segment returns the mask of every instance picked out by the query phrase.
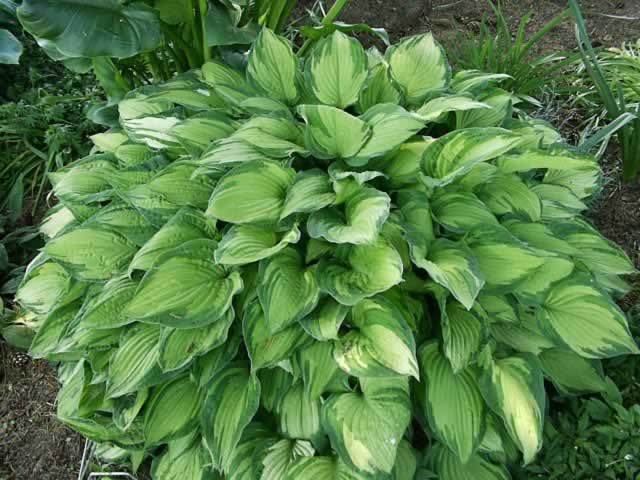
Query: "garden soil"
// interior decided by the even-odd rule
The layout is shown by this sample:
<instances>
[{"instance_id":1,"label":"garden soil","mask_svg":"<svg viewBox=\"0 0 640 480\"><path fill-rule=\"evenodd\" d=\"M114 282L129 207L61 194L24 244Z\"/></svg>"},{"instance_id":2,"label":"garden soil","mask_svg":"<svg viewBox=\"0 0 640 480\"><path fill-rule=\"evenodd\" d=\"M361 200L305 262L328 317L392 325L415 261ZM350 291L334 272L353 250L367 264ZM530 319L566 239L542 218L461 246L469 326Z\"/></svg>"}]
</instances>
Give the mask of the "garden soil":
<instances>
[{"instance_id":1,"label":"garden soil","mask_svg":"<svg viewBox=\"0 0 640 480\"><path fill-rule=\"evenodd\" d=\"M0 480L72 480L76 478L83 446L83 439L55 420L55 397L58 388L54 368L43 361L32 361L0 343L2 366L0 373ZM386 28L393 42L405 36L430 31L447 47L455 42L457 33L463 30L477 31L483 15L492 13L486 0L433 0L432 6L425 0L352 0L339 19L351 23L367 23L372 26ZM623 248L638 267L640 267L640 187L625 185L620 180L620 156L615 144L609 148L603 160L606 180L602 194L594 203L589 215L603 234ZM590 35L595 45L617 46L624 41L635 41L640 34L640 16L640 0L583 0L582 4ZM504 12L512 28L527 11L534 9L527 31L534 32L566 6L565 0L503 0ZM574 48L575 40L571 19L567 19L537 45L535 54L551 53ZM575 126L580 124L580 111L555 111L555 118L571 118L562 125L563 134L576 138ZM640 295L640 282L636 282L633 292L619 302L626 310L637 302ZM318 8L319 1L302 0L294 12L294 17L302 17L308 9Z\"/></svg>"}]
</instances>

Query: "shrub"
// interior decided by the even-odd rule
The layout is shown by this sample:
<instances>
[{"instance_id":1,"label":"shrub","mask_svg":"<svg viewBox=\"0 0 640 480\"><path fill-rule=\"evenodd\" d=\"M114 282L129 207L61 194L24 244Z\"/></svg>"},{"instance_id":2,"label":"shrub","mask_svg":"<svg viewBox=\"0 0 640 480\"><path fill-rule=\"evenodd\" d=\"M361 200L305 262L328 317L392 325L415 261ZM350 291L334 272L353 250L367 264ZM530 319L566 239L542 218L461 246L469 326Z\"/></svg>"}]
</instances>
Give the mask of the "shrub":
<instances>
[{"instance_id":1,"label":"shrub","mask_svg":"<svg viewBox=\"0 0 640 480\"><path fill-rule=\"evenodd\" d=\"M30 267L17 297L21 304L44 319L31 346L32 355L60 361L59 419L93 440L116 445L137 464L150 453L155 478L201 479L210 467L231 479L428 478L435 472L443 479L508 479L507 463L530 462L541 447L545 407L544 377L569 394L603 390L600 358L638 352L623 314L609 296L628 288L618 275L635 272L627 257L579 216L587 200L599 191L600 172L594 158L561 145L559 136L548 124L526 117L512 118L511 95L497 87L494 76L467 70L452 76L443 51L430 34L408 38L382 54L337 31L317 44L300 65L289 43L265 28L251 50L245 73L215 62L166 83L133 91L119 105L121 130L94 136L99 151L50 176L60 204L41 227L50 240Z\"/></svg>"}]
</instances>

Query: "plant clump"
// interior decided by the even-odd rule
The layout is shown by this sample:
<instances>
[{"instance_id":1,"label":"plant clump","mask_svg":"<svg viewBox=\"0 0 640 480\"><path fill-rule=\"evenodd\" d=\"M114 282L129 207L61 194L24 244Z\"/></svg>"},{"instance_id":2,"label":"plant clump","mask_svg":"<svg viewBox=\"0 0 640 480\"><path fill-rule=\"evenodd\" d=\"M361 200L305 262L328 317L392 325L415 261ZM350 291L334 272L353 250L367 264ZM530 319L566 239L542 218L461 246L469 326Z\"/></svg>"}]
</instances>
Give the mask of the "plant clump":
<instances>
[{"instance_id":1,"label":"plant clump","mask_svg":"<svg viewBox=\"0 0 640 480\"><path fill-rule=\"evenodd\" d=\"M628 258L579 215L599 189L602 175L593 157L570 149L552 127L517 110L513 96L498 86L503 76L463 70L453 76L443 51L430 34L407 38L383 54L338 31L320 42L300 61L286 40L263 28L253 46L244 72L214 61L167 82L134 90L119 105L120 129L94 136L95 152L51 175L58 204L41 226L49 241L29 269L16 298L42 321L30 349L33 356L60 361L59 418L119 458L129 457L135 466L151 455L153 479L202 479L219 473L228 479L429 479L432 471L444 480L509 479L507 466L531 462L541 447L546 404L545 378L567 395L605 390L600 359L637 352L624 315L611 298L629 288L620 276L635 272Z\"/></svg>"}]
</instances>

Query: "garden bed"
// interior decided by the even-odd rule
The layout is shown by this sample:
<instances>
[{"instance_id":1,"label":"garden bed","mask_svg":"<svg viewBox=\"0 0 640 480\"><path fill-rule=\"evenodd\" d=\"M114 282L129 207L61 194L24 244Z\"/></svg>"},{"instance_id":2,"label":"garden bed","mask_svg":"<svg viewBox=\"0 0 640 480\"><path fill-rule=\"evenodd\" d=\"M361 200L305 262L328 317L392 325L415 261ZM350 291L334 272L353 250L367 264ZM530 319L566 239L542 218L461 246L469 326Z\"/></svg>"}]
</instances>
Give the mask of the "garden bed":
<instances>
[{"instance_id":1,"label":"garden bed","mask_svg":"<svg viewBox=\"0 0 640 480\"><path fill-rule=\"evenodd\" d=\"M57 383L54 370L44 361L32 361L2 344L2 370L0 374L0 478L9 480L18 479L75 479L83 445L82 438L57 422L54 418ZM427 17L417 0L399 0L392 2L381 0L353 0L340 18L347 22L362 22L387 28L393 41L405 36L430 30L447 46L454 42L458 28L477 29L483 14L491 12L485 0L435 0L431 14ZM620 245L633 261L640 268L640 189L623 184L618 177L620 171L618 149L612 144L603 159L603 165L606 175L606 185L591 213L594 222L603 234ZM599 44L607 46L619 45L623 40L636 40L638 22L608 17L602 15L628 16L637 15L637 1L613 2L585 1L583 4L592 39ZM510 25L515 25L530 8L536 7L529 26L534 32L562 9L565 1L551 1L527 1L507 2L504 7ZM574 45L575 41L571 19L566 19L561 25L544 38L537 48L538 54L555 52ZM554 111L554 118L574 118L563 126L563 134L573 137L577 136L576 128L580 121L580 112ZM637 302L640 292L640 283L636 282L634 290L620 302L625 310ZM304 0L297 13L302 14L316 2Z\"/></svg>"}]
</instances>

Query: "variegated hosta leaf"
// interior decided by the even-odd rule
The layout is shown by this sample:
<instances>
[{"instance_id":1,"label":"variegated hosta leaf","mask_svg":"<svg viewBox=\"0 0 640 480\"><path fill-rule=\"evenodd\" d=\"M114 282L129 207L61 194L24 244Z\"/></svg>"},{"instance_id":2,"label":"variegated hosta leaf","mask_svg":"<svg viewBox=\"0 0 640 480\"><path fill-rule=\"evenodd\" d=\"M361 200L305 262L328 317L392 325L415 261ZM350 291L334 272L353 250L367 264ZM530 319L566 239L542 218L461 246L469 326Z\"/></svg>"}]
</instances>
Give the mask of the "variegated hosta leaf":
<instances>
[{"instance_id":1,"label":"variegated hosta leaf","mask_svg":"<svg viewBox=\"0 0 640 480\"><path fill-rule=\"evenodd\" d=\"M287 359L310 339L299 324L294 324L274 334L271 333L261 306L259 302L254 302L246 310L243 321L243 331L245 343L251 362L252 371L275 365L279 362Z\"/></svg>"},{"instance_id":2,"label":"variegated hosta leaf","mask_svg":"<svg viewBox=\"0 0 640 480\"><path fill-rule=\"evenodd\" d=\"M89 157L84 161L66 171L64 170L50 174L50 179L53 185L53 192L62 202L95 202L104 201L112 195L113 191L110 182L110 177L115 171L114 157L110 154L102 154Z\"/></svg>"},{"instance_id":3,"label":"variegated hosta leaf","mask_svg":"<svg viewBox=\"0 0 640 480\"><path fill-rule=\"evenodd\" d=\"M159 352L160 327L155 325L136 325L125 333L122 338L119 347L110 362L106 396L114 398L135 391L141 388L159 383L162 379L161 370L157 363Z\"/></svg>"},{"instance_id":4,"label":"variegated hosta leaf","mask_svg":"<svg viewBox=\"0 0 640 480\"><path fill-rule=\"evenodd\" d=\"M445 118L447 113L465 111L474 109L483 110L489 110L491 107L485 103L475 100L472 96L462 94L458 95L453 95L438 97L430 100L415 112L425 121L428 122L438 122Z\"/></svg>"},{"instance_id":5,"label":"variegated hosta leaf","mask_svg":"<svg viewBox=\"0 0 640 480\"><path fill-rule=\"evenodd\" d=\"M288 112L286 114L278 115L274 114L267 116L255 116L245 123L229 140L236 139L243 141L257 151L271 158L287 158L296 153L304 154L307 151L301 146L304 142L302 130L299 123L293 120Z\"/></svg>"},{"instance_id":6,"label":"variegated hosta leaf","mask_svg":"<svg viewBox=\"0 0 640 480\"><path fill-rule=\"evenodd\" d=\"M315 342L307 347L300 349L296 354L294 361L297 365L300 371L305 390L310 399L318 399L339 372L339 367L333 357L333 352L334 348L332 342Z\"/></svg>"},{"instance_id":7,"label":"variegated hosta leaf","mask_svg":"<svg viewBox=\"0 0 640 480\"><path fill-rule=\"evenodd\" d=\"M396 250L383 239L379 237L372 245L341 246L336 255L339 259L322 259L316 270L316 276L321 291L329 294L341 304L351 306L366 298L387 290L401 282L403 269L402 259Z\"/></svg>"},{"instance_id":8,"label":"variegated hosta leaf","mask_svg":"<svg viewBox=\"0 0 640 480\"><path fill-rule=\"evenodd\" d=\"M124 312L127 305L134 296L138 286L138 282L132 280L126 276L122 276L111 280L105 284L103 289L94 301L90 302L82 311L82 316L79 324L79 328L105 329L119 327L133 322L134 320L128 317Z\"/></svg>"},{"instance_id":9,"label":"variegated hosta leaf","mask_svg":"<svg viewBox=\"0 0 640 480\"><path fill-rule=\"evenodd\" d=\"M122 272L137 250L136 245L121 235L111 230L95 227L79 227L52 240L45 246L44 251L47 255L62 265L78 278L91 281L100 280L107 280Z\"/></svg>"},{"instance_id":10,"label":"variegated hosta leaf","mask_svg":"<svg viewBox=\"0 0 640 480\"><path fill-rule=\"evenodd\" d=\"M311 213L333 204L336 200L336 196L329 175L319 169L311 169L297 174L291 187L289 188L280 217L281 219L285 218L294 213Z\"/></svg>"},{"instance_id":11,"label":"variegated hosta leaf","mask_svg":"<svg viewBox=\"0 0 640 480\"><path fill-rule=\"evenodd\" d=\"M371 135L371 128L362 120L334 107L321 105L300 105L297 109L298 114L306 121L305 140L306 148L316 157L322 159L347 158L355 156Z\"/></svg>"},{"instance_id":12,"label":"variegated hosta leaf","mask_svg":"<svg viewBox=\"0 0 640 480\"><path fill-rule=\"evenodd\" d=\"M537 319L546 334L564 344L582 357L591 358L605 358L630 353L640 353L638 348L630 333L625 315L606 293L602 291L587 277L578 275L567 279L554 286L547 295L543 303L537 310Z\"/></svg>"},{"instance_id":13,"label":"variegated hosta leaf","mask_svg":"<svg viewBox=\"0 0 640 480\"><path fill-rule=\"evenodd\" d=\"M312 398L307 392L302 382L297 382L287 391L278 404L277 411L279 422L280 431L289 438L296 439L306 439L308 440L321 438L322 433L320 423L320 416L321 402L319 398Z\"/></svg>"},{"instance_id":14,"label":"variegated hosta leaf","mask_svg":"<svg viewBox=\"0 0 640 480\"><path fill-rule=\"evenodd\" d=\"M456 299L468 309L472 307L479 292L484 284L484 276L479 265L479 261L469 248L461 243L457 243L441 238L432 244L428 253L428 258L424 258L425 251L419 246L412 249L412 261L418 266L427 271L432 279L449 290Z\"/></svg>"},{"instance_id":15,"label":"variegated hosta leaf","mask_svg":"<svg viewBox=\"0 0 640 480\"><path fill-rule=\"evenodd\" d=\"M478 189L478 196L491 210L496 215L503 215L512 213L528 221L539 221L542 213L542 203L540 197L533 191L516 175L498 174L487 183Z\"/></svg>"},{"instance_id":16,"label":"variegated hosta leaf","mask_svg":"<svg viewBox=\"0 0 640 480\"><path fill-rule=\"evenodd\" d=\"M430 92L446 87L451 77L451 71L442 47L435 41L431 32L417 36L409 37L387 51L386 57L390 66L392 77L401 88L407 103L415 105L420 103ZM423 74L419 72L430 72Z\"/></svg>"},{"instance_id":17,"label":"variegated hosta leaf","mask_svg":"<svg viewBox=\"0 0 640 480\"><path fill-rule=\"evenodd\" d=\"M152 466L151 473L154 478L160 478L164 480L205 480L207 473L206 466L209 462L208 453L205 448L201 445L199 436L193 438L189 435L183 438L169 442L169 446L168 451L161 456L155 458Z\"/></svg>"},{"instance_id":18,"label":"variegated hosta leaf","mask_svg":"<svg viewBox=\"0 0 640 480\"><path fill-rule=\"evenodd\" d=\"M461 305L455 302L447 304L446 308L442 313L442 332L445 354L453 369L454 373L458 373L468 366L479 351L484 337L484 328L480 319L472 312L468 311Z\"/></svg>"},{"instance_id":19,"label":"variegated hosta leaf","mask_svg":"<svg viewBox=\"0 0 640 480\"><path fill-rule=\"evenodd\" d=\"M258 296L263 309L269 331L274 334L303 318L315 308L319 297L319 289L313 274L305 265L303 256L294 247L288 247L260 263L260 278L258 288Z\"/></svg>"},{"instance_id":20,"label":"variegated hosta leaf","mask_svg":"<svg viewBox=\"0 0 640 480\"><path fill-rule=\"evenodd\" d=\"M234 451L245 429L259 408L260 390L260 384L257 378L249 372L245 365L241 363L231 365L219 373L208 386L204 394L204 399L201 409L201 423L205 444L210 454L215 468L222 472L236 474L230 468L233 461Z\"/></svg>"},{"instance_id":21,"label":"variegated hosta leaf","mask_svg":"<svg viewBox=\"0 0 640 480\"><path fill-rule=\"evenodd\" d=\"M519 356L509 357L495 361L489 358L484 365L480 383L480 388L485 399L492 410L503 419L506 428L509 434L523 454L524 463L528 464L532 461L542 445L542 434L546 399L545 396L543 374L538 361L532 354L523 354Z\"/></svg>"},{"instance_id":22,"label":"variegated hosta leaf","mask_svg":"<svg viewBox=\"0 0 640 480\"><path fill-rule=\"evenodd\" d=\"M345 109L356 102L367 78L367 59L364 49L358 41L337 30L333 34L318 43L305 63L305 76L306 86L314 97L323 104Z\"/></svg>"},{"instance_id":23,"label":"variegated hosta leaf","mask_svg":"<svg viewBox=\"0 0 640 480\"><path fill-rule=\"evenodd\" d=\"M307 230L310 238L322 238L333 243L372 244L377 238L382 226L387 219L390 211L390 197L385 193L370 187L363 187L348 197L344 205L344 213L337 207L331 207L320 210L311 214L307 223Z\"/></svg>"},{"instance_id":24,"label":"variegated hosta leaf","mask_svg":"<svg viewBox=\"0 0 640 480\"><path fill-rule=\"evenodd\" d=\"M475 369L469 368L455 373L446 357L441 353L437 342L430 342L422 347L419 355L423 382L421 394L424 402L423 406L430 426L440 440L446 444L460 459L463 464L472 459L484 435L486 408L477 383L477 375Z\"/></svg>"},{"instance_id":25,"label":"variegated hosta leaf","mask_svg":"<svg viewBox=\"0 0 640 480\"><path fill-rule=\"evenodd\" d=\"M158 324L176 328L193 328L210 324L220 319L230 307L234 295L241 290L243 283L238 271L230 271L214 262L214 253L217 243L212 240L195 240L186 243L162 256L147 273L140 284L134 297L124 311L126 316L143 322Z\"/></svg>"},{"instance_id":26,"label":"variegated hosta leaf","mask_svg":"<svg viewBox=\"0 0 640 480\"><path fill-rule=\"evenodd\" d=\"M197 156L208 147L211 142L228 136L232 134L238 126L236 122L226 115L215 111L200 113L184 120L173 127L170 132L174 136L186 150L194 156Z\"/></svg>"},{"instance_id":27,"label":"variegated hosta leaf","mask_svg":"<svg viewBox=\"0 0 640 480\"><path fill-rule=\"evenodd\" d=\"M559 390L569 395L575 395L585 393L601 392L606 390L607 386L604 377L602 366L599 360L586 359L571 351L555 348L541 352L539 358L544 372Z\"/></svg>"},{"instance_id":28,"label":"variegated hosta leaf","mask_svg":"<svg viewBox=\"0 0 640 480\"><path fill-rule=\"evenodd\" d=\"M384 63L379 63L372 66L370 61L368 77L364 86L361 91L356 107L359 113L363 113L372 107L378 104L385 103L399 104L401 100L401 95L392 82L390 76L388 66Z\"/></svg>"},{"instance_id":29,"label":"variegated hosta leaf","mask_svg":"<svg viewBox=\"0 0 640 480\"><path fill-rule=\"evenodd\" d=\"M519 146L522 141L521 136L500 128L472 128L451 132L431 143L424 153L422 160L423 179L428 186L443 186L448 184L468 172L478 163L487 161L502 155Z\"/></svg>"},{"instance_id":30,"label":"variegated hosta leaf","mask_svg":"<svg viewBox=\"0 0 640 480\"><path fill-rule=\"evenodd\" d=\"M205 216L199 211L189 207L185 207L179 211L148 241L144 244L140 250L136 253L129 266L129 272L136 270L149 270L155 261L165 253L189 241L205 238L212 238L215 233L215 223L210 219Z\"/></svg>"},{"instance_id":31,"label":"variegated hosta leaf","mask_svg":"<svg viewBox=\"0 0 640 480\"><path fill-rule=\"evenodd\" d=\"M596 166L593 161L593 157L569 155L563 155L558 152L551 152L536 150L529 150L517 155L510 155L504 156L497 160L496 164L503 173L511 173L526 172L534 169L571 170L588 169L593 170Z\"/></svg>"},{"instance_id":32,"label":"variegated hosta leaf","mask_svg":"<svg viewBox=\"0 0 640 480\"><path fill-rule=\"evenodd\" d=\"M23 281L16 295L16 300L25 308L39 315L46 315L55 309L81 296L84 292L84 287L76 281L72 277L63 267L52 261L41 262L37 265L38 257L26 273Z\"/></svg>"},{"instance_id":33,"label":"variegated hosta leaf","mask_svg":"<svg viewBox=\"0 0 640 480\"><path fill-rule=\"evenodd\" d=\"M239 72L227 65L219 62L214 61L205 63L202 67L202 72L205 82L213 87L214 91L228 102L235 105L238 105L248 98L254 95L254 91L248 84L244 76Z\"/></svg>"},{"instance_id":34,"label":"variegated hosta leaf","mask_svg":"<svg viewBox=\"0 0 640 480\"><path fill-rule=\"evenodd\" d=\"M396 377L392 378L360 378L361 392L334 394L323 404L322 415L323 427L328 434L333 448L345 463L368 474L390 473L394 467L398 446L410 421L411 415L411 405L407 378Z\"/></svg>"},{"instance_id":35,"label":"variegated hosta leaf","mask_svg":"<svg viewBox=\"0 0 640 480\"><path fill-rule=\"evenodd\" d=\"M371 158L379 157L393 150L417 133L424 127L424 122L418 115L408 112L397 104L379 104L372 107L359 118L366 122L371 129L371 136L364 145L357 153L355 157L345 160L350 165L355 166L366 165Z\"/></svg>"},{"instance_id":36,"label":"variegated hosta leaf","mask_svg":"<svg viewBox=\"0 0 640 480\"><path fill-rule=\"evenodd\" d=\"M473 455L468 461L463 463L458 457L447 448L437 444L429 453L430 459L430 463L437 474L439 479L444 480L511 480L511 476L508 471L504 466L491 463L479 455Z\"/></svg>"},{"instance_id":37,"label":"variegated hosta leaf","mask_svg":"<svg viewBox=\"0 0 640 480\"><path fill-rule=\"evenodd\" d=\"M366 477L350 468L337 457L314 456L312 457L302 457L295 461L289 468L285 480L364 480Z\"/></svg>"},{"instance_id":38,"label":"variegated hosta leaf","mask_svg":"<svg viewBox=\"0 0 640 480\"><path fill-rule=\"evenodd\" d=\"M338 302L330 296L326 296L320 300L316 308L309 314L298 322L304 328L307 333L319 341L333 340L338 338L338 332L345 318L350 310L349 307Z\"/></svg>"},{"instance_id":39,"label":"variegated hosta leaf","mask_svg":"<svg viewBox=\"0 0 640 480\"><path fill-rule=\"evenodd\" d=\"M297 243L300 239L301 234L299 229L295 225L290 231L279 233L266 229L250 226L232 226L225 234L214 253L215 263L221 265L243 265L255 262L269 257L281 251L289 245Z\"/></svg>"},{"instance_id":40,"label":"variegated hosta leaf","mask_svg":"<svg viewBox=\"0 0 640 480\"><path fill-rule=\"evenodd\" d=\"M355 328L336 342L334 350L334 357L340 368L351 375L362 377L383 377L396 374L401 375L409 375L419 378L418 366L415 354L415 342L413 334L399 311L387 300L381 296L363 300L352 309L351 320Z\"/></svg>"},{"instance_id":41,"label":"variegated hosta leaf","mask_svg":"<svg viewBox=\"0 0 640 480\"><path fill-rule=\"evenodd\" d=\"M482 128L500 126L506 118L510 118L511 114L513 99L512 95L508 92L499 88L492 88L484 92L477 99L489 107L489 109L485 108L469 109L462 111L456 112L456 125L458 129L477 127Z\"/></svg>"},{"instance_id":42,"label":"variegated hosta leaf","mask_svg":"<svg viewBox=\"0 0 640 480\"><path fill-rule=\"evenodd\" d=\"M179 370L183 367L190 364L195 357L202 355L219 346L227 341L229 330L235 318L234 308L229 308L222 318L206 326L186 329L179 329L168 327L163 328L160 339L160 349L158 363L164 372Z\"/></svg>"},{"instance_id":43,"label":"variegated hosta leaf","mask_svg":"<svg viewBox=\"0 0 640 480\"><path fill-rule=\"evenodd\" d=\"M537 355L545 350L558 346L546 336L539 327L533 314L521 311L519 314L519 321L511 323L493 323L491 326L491 334L494 339L520 352L529 352Z\"/></svg>"},{"instance_id":44,"label":"variegated hosta leaf","mask_svg":"<svg viewBox=\"0 0 640 480\"><path fill-rule=\"evenodd\" d=\"M477 196L470 192L450 190L442 190L440 194L436 195L432 202L431 206L435 220L446 228L456 233L465 233L479 227L486 225L497 225L498 223L496 218L486 204L480 200Z\"/></svg>"},{"instance_id":45,"label":"variegated hosta leaf","mask_svg":"<svg viewBox=\"0 0 640 480\"><path fill-rule=\"evenodd\" d=\"M90 227L106 228L120 234L126 239L138 246L142 246L156 233L157 229L136 210L124 204L114 204L104 208L84 222L83 226Z\"/></svg>"},{"instance_id":46,"label":"variegated hosta leaf","mask_svg":"<svg viewBox=\"0 0 640 480\"><path fill-rule=\"evenodd\" d=\"M271 430L262 424L257 422L251 422L244 430L241 438L231 455L229 473L226 477L230 480L254 480L260 477L262 470L262 461L271 447L277 443L278 439Z\"/></svg>"},{"instance_id":47,"label":"variegated hosta leaf","mask_svg":"<svg viewBox=\"0 0 640 480\"><path fill-rule=\"evenodd\" d=\"M545 262L518 284L513 293L524 303L538 303L542 301L544 295L552 285L569 276L574 270L574 265L572 261L567 258L559 256L548 256L543 258Z\"/></svg>"},{"instance_id":48,"label":"variegated hosta leaf","mask_svg":"<svg viewBox=\"0 0 640 480\"><path fill-rule=\"evenodd\" d=\"M404 191L400 191L396 197L396 202L402 215L401 218L401 226L404 231L404 236L410 247L423 247L427 244L435 239L432 217L432 213L428 195L423 192L415 190L408 190Z\"/></svg>"},{"instance_id":49,"label":"variegated hosta leaf","mask_svg":"<svg viewBox=\"0 0 640 480\"><path fill-rule=\"evenodd\" d=\"M421 164L422 155L426 149L433 140L425 136L425 140L408 142L399 147L398 151L390 157L388 163L383 166L383 171L388 180L391 187L396 188L417 183Z\"/></svg>"},{"instance_id":50,"label":"variegated hosta leaf","mask_svg":"<svg viewBox=\"0 0 640 480\"><path fill-rule=\"evenodd\" d=\"M249 80L269 97L288 104L293 104L299 96L296 85L296 77L298 73L298 61L292 50L291 45L285 38L277 36L274 32L267 28L263 28L252 47L247 68L247 73Z\"/></svg>"},{"instance_id":51,"label":"variegated hosta leaf","mask_svg":"<svg viewBox=\"0 0 640 480\"><path fill-rule=\"evenodd\" d=\"M508 229L515 237L535 248L539 249L567 255L573 255L577 253L574 247L564 240L556 236L549 226L539 223L532 223L521 221L517 219L510 218L502 221L502 225Z\"/></svg>"},{"instance_id":52,"label":"variegated hosta leaf","mask_svg":"<svg viewBox=\"0 0 640 480\"><path fill-rule=\"evenodd\" d=\"M174 440L190 432L197 425L200 406L200 398L197 391L197 385L186 375L173 380L155 388L145 408L144 424L145 443L150 446Z\"/></svg>"},{"instance_id":53,"label":"variegated hosta leaf","mask_svg":"<svg viewBox=\"0 0 640 480\"><path fill-rule=\"evenodd\" d=\"M264 160L248 162L233 169L219 181L211 197L207 213L213 217L230 223L241 224L249 223L258 224L274 224L279 220L283 207L288 188L293 182L295 173L293 169L286 168L277 162Z\"/></svg>"}]
</instances>

